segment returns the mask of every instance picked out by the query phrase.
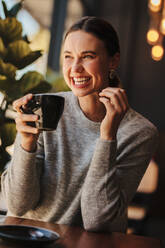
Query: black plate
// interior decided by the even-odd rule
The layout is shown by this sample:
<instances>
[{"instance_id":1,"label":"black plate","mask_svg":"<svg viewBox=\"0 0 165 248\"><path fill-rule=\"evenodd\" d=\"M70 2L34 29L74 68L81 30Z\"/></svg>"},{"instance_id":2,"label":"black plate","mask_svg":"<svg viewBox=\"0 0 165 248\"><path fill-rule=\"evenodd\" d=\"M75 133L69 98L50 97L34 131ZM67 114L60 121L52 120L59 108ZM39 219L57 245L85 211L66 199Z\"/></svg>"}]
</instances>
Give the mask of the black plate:
<instances>
[{"instance_id":1,"label":"black plate","mask_svg":"<svg viewBox=\"0 0 165 248\"><path fill-rule=\"evenodd\" d=\"M55 241L59 238L59 234L53 231L46 229L32 226L20 225L0 225L0 238L4 240L9 242L10 241L19 243L23 243L29 245L34 245L34 244L38 245L42 245L51 243Z\"/></svg>"}]
</instances>

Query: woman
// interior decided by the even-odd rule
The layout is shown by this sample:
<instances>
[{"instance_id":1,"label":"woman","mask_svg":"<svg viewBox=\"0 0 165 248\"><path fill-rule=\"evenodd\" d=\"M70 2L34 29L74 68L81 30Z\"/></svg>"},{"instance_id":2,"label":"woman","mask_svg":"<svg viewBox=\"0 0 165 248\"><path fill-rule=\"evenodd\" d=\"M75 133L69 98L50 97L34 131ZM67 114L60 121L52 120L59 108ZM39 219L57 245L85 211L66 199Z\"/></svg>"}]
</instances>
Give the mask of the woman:
<instances>
[{"instance_id":1,"label":"woman","mask_svg":"<svg viewBox=\"0 0 165 248\"><path fill-rule=\"evenodd\" d=\"M127 208L148 165L157 143L157 130L150 122L129 107L125 91L118 86L114 72L119 65L120 52L117 34L111 25L105 21L94 17L84 17L72 26L67 33L64 40L63 55L63 72L65 80L72 92L57 93L65 97L65 109L56 131L38 133L38 129L27 125L27 122L36 121L38 116L24 114L20 111L21 106L26 104L32 97L31 93L15 101L13 105L17 112L16 125L18 133L15 144L15 148L11 164L3 174L2 179L2 190L6 200L8 209L8 215L18 216L63 224L79 225L90 231L118 231L125 232L127 225Z\"/></svg>"}]
</instances>

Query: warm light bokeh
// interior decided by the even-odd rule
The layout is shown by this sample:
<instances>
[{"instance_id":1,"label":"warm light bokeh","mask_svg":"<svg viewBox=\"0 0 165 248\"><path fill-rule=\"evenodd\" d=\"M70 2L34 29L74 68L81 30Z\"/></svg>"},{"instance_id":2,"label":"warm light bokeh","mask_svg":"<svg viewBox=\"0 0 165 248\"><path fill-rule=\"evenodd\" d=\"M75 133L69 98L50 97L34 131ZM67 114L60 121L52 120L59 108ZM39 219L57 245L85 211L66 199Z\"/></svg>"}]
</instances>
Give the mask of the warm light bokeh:
<instances>
[{"instance_id":1,"label":"warm light bokeh","mask_svg":"<svg viewBox=\"0 0 165 248\"><path fill-rule=\"evenodd\" d=\"M150 0L148 5L151 11L156 12L158 12L161 8L162 0Z\"/></svg>"},{"instance_id":2,"label":"warm light bokeh","mask_svg":"<svg viewBox=\"0 0 165 248\"><path fill-rule=\"evenodd\" d=\"M159 34L157 30L153 29L150 29L147 33L147 39L148 43L152 45L156 43L157 42L159 38Z\"/></svg>"},{"instance_id":3,"label":"warm light bokeh","mask_svg":"<svg viewBox=\"0 0 165 248\"><path fill-rule=\"evenodd\" d=\"M164 50L162 46L160 45L156 45L152 47L152 49L151 54L153 59L157 61L161 60L163 56L164 52Z\"/></svg>"},{"instance_id":4,"label":"warm light bokeh","mask_svg":"<svg viewBox=\"0 0 165 248\"><path fill-rule=\"evenodd\" d=\"M160 30L163 35L165 35L165 19L164 17L161 21L160 26Z\"/></svg>"}]
</instances>

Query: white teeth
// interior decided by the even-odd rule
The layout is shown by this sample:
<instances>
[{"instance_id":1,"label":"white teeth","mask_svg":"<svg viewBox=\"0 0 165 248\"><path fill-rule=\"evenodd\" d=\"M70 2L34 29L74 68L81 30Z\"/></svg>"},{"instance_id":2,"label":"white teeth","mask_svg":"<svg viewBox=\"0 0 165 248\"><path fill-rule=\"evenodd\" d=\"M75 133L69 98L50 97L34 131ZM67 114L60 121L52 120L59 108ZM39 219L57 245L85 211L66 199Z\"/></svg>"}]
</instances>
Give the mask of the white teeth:
<instances>
[{"instance_id":1,"label":"white teeth","mask_svg":"<svg viewBox=\"0 0 165 248\"><path fill-rule=\"evenodd\" d=\"M84 77L80 78L76 78L74 77L73 79L75 83L76 84L80 84L78 85L86 83L90 78L88 77L89 78Z\"/></svg>"}]
</instances>

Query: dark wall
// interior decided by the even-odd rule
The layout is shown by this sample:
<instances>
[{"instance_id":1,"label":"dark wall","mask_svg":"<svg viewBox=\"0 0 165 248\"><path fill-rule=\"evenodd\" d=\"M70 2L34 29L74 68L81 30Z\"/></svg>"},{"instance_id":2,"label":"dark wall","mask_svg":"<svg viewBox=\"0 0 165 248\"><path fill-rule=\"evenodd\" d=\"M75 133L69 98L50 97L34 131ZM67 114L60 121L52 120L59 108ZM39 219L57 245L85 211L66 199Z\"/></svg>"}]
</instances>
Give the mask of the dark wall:
<instances>
[{"instance_id":1,"label":"dark wall","mask_svg":"<svg viewBox=\"0 0 165 248\"><path fill-rule=\"evenodd\" d=\"M132 107L143 114L153 122L161 130L165 130L165 118L163 104L165 100L165 82L164 78L165 68L165 59L159 62L153 61L150 54L151 48L146 41L146 35L149 24L149 18L147 6L148 0L112 0L108 1L104 0L102 3L101 17L102 16L112 22L116 28L120 37L121 53L120 74L124 87L126 88L130 103Z\"/></svg>"},{"instance_id":2,"label":"dark wall","mask_svg":"<svg viewBox=\"0 0 165 248\"><path fill-rule=\"evenodd\" d=\"M121 60L119 73L124 87L126 89L130 105L136 110L145 116L157 126L160 134L160 141L159 146L155 155L155 158L158 163L160 172L159 175L159 182L158 187L153 204L152 214L156 216L161 216L165 217L165 199L164 195L165 189L165 57L159 62L153 61L150 54L151 48L146 41L146 35L149 25L148 0L137 0L139 1L131 0L102 0L101 10L100 15L111 22L117 30L120 38L121 48Z\"/></svg>"}]
</instances>

